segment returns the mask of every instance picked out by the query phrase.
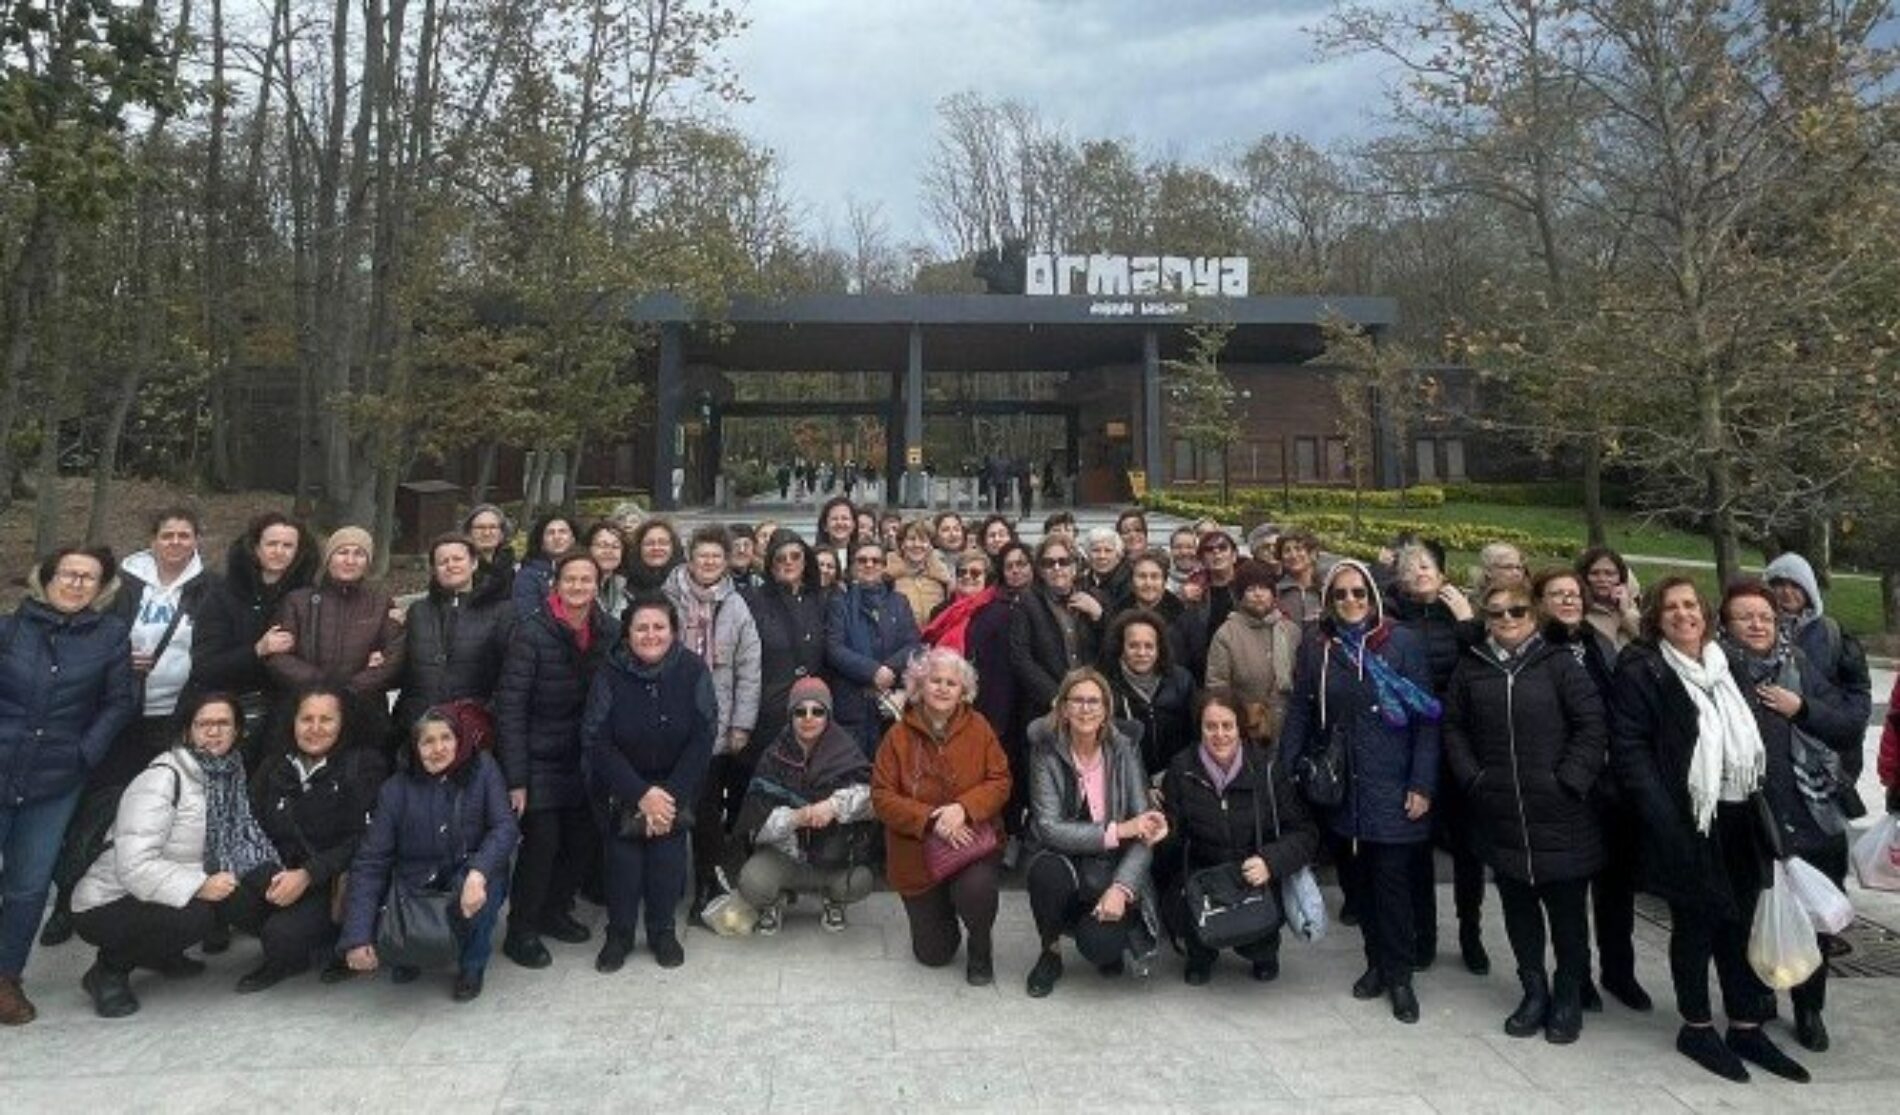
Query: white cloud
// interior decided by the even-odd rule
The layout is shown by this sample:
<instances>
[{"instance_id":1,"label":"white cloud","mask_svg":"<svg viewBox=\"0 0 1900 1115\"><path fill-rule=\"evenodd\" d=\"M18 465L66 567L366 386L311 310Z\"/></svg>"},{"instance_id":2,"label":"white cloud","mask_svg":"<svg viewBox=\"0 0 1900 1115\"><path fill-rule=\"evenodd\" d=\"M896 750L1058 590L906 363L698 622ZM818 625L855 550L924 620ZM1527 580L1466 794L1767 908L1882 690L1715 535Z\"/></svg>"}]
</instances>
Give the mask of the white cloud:
<instances>
[{"instance_id":1,"label":"white cloud","mask_svg":"<svg viewBox=\"0 0 1900 1115\"><path fill-rule=\"evenodd\" d=\"M734 112L739 127L780 153L788 184L817 220L840 220L846 194L881 203L896 235L909 240L932 236L919 202L919 178L933 146L936 104L963 90L1023 101L1076 136L1125 138L1150 154L1209 160L1265 132L1290 132L1320 141L1363 133L1379 96L1374 67L1361 60L1319 60L1306 29L1324 17L1326 4L1301 0L1249 3L1220 0L1049 0L1040 3L963 0L755 0L748 13L751 25L730 52L742 82L754 99Z\"/></svg>"}]
</instances>

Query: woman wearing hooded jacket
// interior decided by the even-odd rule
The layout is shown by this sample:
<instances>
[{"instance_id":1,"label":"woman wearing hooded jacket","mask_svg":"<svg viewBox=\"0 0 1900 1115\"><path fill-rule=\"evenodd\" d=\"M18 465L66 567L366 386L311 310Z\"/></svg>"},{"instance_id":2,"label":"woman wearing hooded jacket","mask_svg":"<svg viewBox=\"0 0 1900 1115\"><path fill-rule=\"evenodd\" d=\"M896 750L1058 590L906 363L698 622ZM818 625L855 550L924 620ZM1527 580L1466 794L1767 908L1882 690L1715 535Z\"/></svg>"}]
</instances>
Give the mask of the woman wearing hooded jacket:
<instances>
[{"instance_id":1,"label":"woman wearing hooded jacket","mask_svg":"<svg viewBox=\"0 0 1900 1115\"><path fill-rule=\"evenodd\" d=\"M1414 633L1386 619L1374 578L1361 562L1341 559L1323 581L1324 610L1297 653L1293 693L1282 735L1282 749L1289 767L1300 772L1307 760L1322 761L1335 745L1344 756L1342 801L1319 811L1338 852L1349 903L1360 912L1367 969L1352 987L1355 999L1389 996L1394 1017L1405 1024L1417 1022L1419 1009L1411 978L1416 946L1412 873L1420 868L1415 846L1431 838L1431 801L1438 788L1441 704L1433 694L1425 649Z\"/></svg>"},{"instance_id":2,"label":"woman wearing hooded jacket","mask_svg":"<svg viewBox=\"0 0 1900 1115\"><path fill-rule=\"evenodd\" d=\"M689 816L712 762L718 712L710 669L678 639L679 621L670 601L661 595L636 599L625 615L620 637L590 688L582 729L587 791L595 814L604 828L604 875L610 916L595 968L605 974L619 971L634 947L636 931L643 920L656 963L668 969L683 965L686 956L674 928L674 910L686 887Z\"/></svg>"},{"instance_id":3,"label":"woman wearing hooded jacket","mask_svg":"<svg viewBox=\"0 0 1900 1115\"><path fill-rule=\"evenodd\" d=\"M270 657L291 650L294 638L274 622L283 600L291 592L310 586L320 558L315 541L301 524L277 512L266 512L252 520L243 537L233 543L227 555L224 576L213 581L200 607L194 638L190 687L194 693L220 691L236 695L246 711L247 764L254 768L264 757L260 750L265 741L268 690L274 685L265 664Z\"/></svg>"},{"instance_id":4,"label":"woman wearing hooded jacket","mask_svg":"<svg viewBox=\"0 0 1900 1115\"><path fill-rule=\"evenodd\" d=\"M503 954L524 967L545 968L553 962L542 935L567 943L585 943L592 933L569 913L573 898L598 854L597 825L587 806L583 776L582 721L590 687L615 638L616 629L596 605L599 572L588 553L573 551L559 557L549 598L518 623L507 651L495 697L497 748L512 808L520 819L521 847L515 866L508 930L503 943Z\"/></svg>"},{"instance_id":5,"label":"woman wearing hooded jacket","mask_svg":"<svg viewBox=\"0 0 1900 1115\"><path fill-rule=\"evenodd\" d=\"M534 524L528 536L527 555L515 572L511 592L519 616L524 617L544 603L552 588L554 559L579 546L581 539L577 523L565 514L553 513L541 516Z\"/></svg>"},{"instance_id":6,"label":"woman wearing hooded jacket","mask_svg":"<svg viewBox=\"0 0 1900 1115\"><path fill-rule=\"evenodd\" d=\"M1863 721L1850 700L1814 670L1804 654L1778 626L1775 595L1757 581L1732 585L1724 597L1722 645L1738 686L1748 698L1764 744L1765 764L1762 792L1778 830L1782 850L1807 862L1840 887L1844 885L1848 856L1848 820L1839 803L1837 789L1842 780L1841 755L1862 746ZM1811 1051L1824 1052L1831 1042L1822 1015L1826 999L1827 969L1824 963L1807 981L1791 990L1797 1042Z\"/></svg>"},{"instance_id":7,"label":"woman wearing hooded jacket","mask_svg":"<svg viewBox=\"0 0 1900 1115\"><path fill-rule=\"evenodd\" d=\"M1582 1028L1582 989L1589 976L1589 930L1586 897L1590 879L1604 864L1604 843L1589 796L1603 769L1607 751L1605 711L1587 672L1562 646L1546 643L1540 635L1529 589L1520 583L1490 587L1482 601L1487 639L1466 651L1447 685L1444 742L1450 774L1465 788L1472 820L1485 837L1482 843L1494 875L1524 995L1503 1026L1511 1037L1528 1037L1542 1030L1549 1043L1575 1042ZM1545 963L1546 922L1556 961L1554 990Z\"/></svg>"},{"instance_id":8,"label":"woman wearing hooded jacket","mask_svg":"<svg viewBox=\"0 0 1900 1115\"><path fill-rule=\"evenodd\" d=\"M445 716L431 710L415 724L397 772L382 784L368 831L353 858L338 949L353 972L375 971L383 961L376 949L378 921L391 887L398 881L411 888L441 887L456 896L450 911L460 946L452 997L458 1002L472 1001L481 994L495 926L507 894L509 860L520 838L500 768ZM416 968L391 965L392 982L410 983L421 974Z\"/></svg>"},{"instance_id":9,"label":"woman wearing hooded jacket","mask_svg":"<svg viewBox=\"0 0 1900 1115\"><path fill-rule=\"evenodd\" d=\"M1676 1049L1707 1070L1736 1082L1748 1079L1747 1060L1778 1076L1805 1082L1809 1074L1770 1041L1760 1024L1773 1014L1773 998L1747 962L1746 949L1754 903L1771 878L1771 858L1758 800L1767 758L1760 730L1721 647L1712 640L1712 613L1688 577L1665 577L1645 597L1642 640L1625 648L1618 660L1611 707L1611 761L1621 789L1639 820L1644 888L1668 902L1671 916L1669 950L1671 978L1683 1024L1677 1035ZM1716 967L1729 1026L1725 1039L1715 1032L1707 978L1711 962Z\"/></svg>"},{"instance_id":10,"label":"woman wearing hooded jacket","mask_svg":"<svg viewBox=\"0 0 1900 1115\"><path fill-rule=\"evenodd\" d=\"M282 743L263 763L250 783L253 814L274 848L281 871L246 876L225 904L224 920L259 936L263 946L263 963L238 981L238 993L259 992L307 970L315 956L326 954L334 961L323 970L327 982L349 973L332 951L338 928L333 917L346 873L364 832L388 768L379 748L358 746L350 731L347 694L332 686L320 686L296 695Z\"/></svg>"},{"instance_id":11,"label":"woman wearing hooded jacket","mask_svg":"<svg viewBox=\"0 0 1900 1115\"><path fill-rule=\"evenodd\" d=\"M211 693L182 710L183 736L135 778L121 799L111 841L74 890L74 929L99 952L81 981L101 1018L120 1018L136 1012L140 1005L130 986L130 973L141 966L172 976L201 973L203 963L184 956L184 950L204 940L219 921L223 904L252 873L268 879L279 871L276 851L251 812L242 762L235 750L242 728L241 710L231 697Z\"/></svg>"},{"instance_id":12,"label":"woman wearing hooded jacket","mask_svg":"<svg viewBox=\"0 0 1900 1115\"><path fill-rule=\"evenodd\" d=\"M430 547L431 578L425 596L410 606L403 626L405 678L394 714L399 730L407 731L426 709L468 697L488 705L494 696L517 617L510 598L500 579L480 576L476 546L465 536L448 534L437 537Z\"/></svg>"},{"instance_id":13,"label":"woman wearing hooded jacket","mask_svg":"<svg viewBox=\"0 0 1900 1115\"><path fill-rule=\"evenodd\" d=\"M1168 835L1166 816L1151 806L1134 727L1110 720L1110 687L1097 671L1083 667L1064 676L1050 714L1030 724L1030 843L1034 850L1026 873L1026 887L1041 943L1039 957L1025 981L1030 997L1047 997L1062 976L1061 937L1072 936L1081 955L1105 975L1122 975L1131 960L1135 976L1147 976L1160 935L1159 907L1150 874L1154 846Z\"/></svg>"},{"instance_id":14,"label":"woman wearing hooded jacket","mask_svg":"<svg viewBox=\"0 0 1900 1115\"><path fill-rule=\"evenodd\" d=\"M28 597L0 623L0 745L0 905L0 1026L32 1022L37 1012L20 985L45 906L62 840L83 791L88 770L101 762L112 742L136 713L125 620L101 611L114 583L115 564L110 551L69 548L52 553L29 574Z\"/></svg>"},{"instance_id":15,"label":"woman wearing hooded jacket","mask_svg":"<svg viewBox=\"0 0 1900 1115\"><path fill-rule=\"evenodd\" d=\"M342 527L326 539L316 585L288 593L280 607L276 623L290 638L289 648L264 660L268 671L279 689L288 693L324 682L342 686L356 701L367 741L391 739L386 692L402 674L404 662L403 625L392 617L393 600L381 586L366 581L374 548L369 532L357 527Z\"/></svg>"},{"instance_id":16,"label":"woman wearing hooded jacket","mask_svg":"<svg viewBox=\"0 0 1900 1115\"><path fill-rule=\"evenodd\" d=\"M1272 752L1252 747L1242 739L1242 708L1228 695L1210 691L1203 699L1199 714L1200 742L1175 754L1163 782L1162 798L1186 873L1227 865L1252 887L1275 886L1312 862L1319 848L1319 832L1289 773ZM1184 878L1165 891L1182 916L1187 960L1185 982L1196 987L1208 982L1219 953L1196 938L1185 902ZM1277 927L1261 939L1235 947L1237 954L1250 961L1253 978L1265 982L1278 977L1280 933ZM1171 855L1176 845L1172 843L1158 855Z\"/></svg>"},{"instance_id":17,"label":"woman wearing hooded jacket","mask_svg":"<svg viewBox=\"0 0 1900 1115\"><path fill-rule=\"evenodd\" d=\"M756 625L760 647L760 699L753 739L764 745L778 739L789 723L787 698L793 685L803 678L821 676L825 671L826 633L826 602L818 587L818 570L810 547L794 532L779 529L769 540L765 553L767 580L761 587L742 592Z\"/></svg>"},{"instance_id":18,"label":"woman wearing hooded jacket","mask_svg":"<svg viewBox=\"0 0 1900 1115\"><path fill-rule=\"evenodd\" d=\"M850 586L832 599L827 622L827 661L836 682L834 713L840 724L853 734L867 755L873 755L886 718L879 705L893 705L910 657L921 646L918 625L905 598L891 590L884 576L886 551L880 542L867 540L855 543L850 549Z\"/></svg>"},{"instance_id":19,"label":"woman wearing hooded jacket","mask_svg":"<svg viewBox=\"0 0 1900 1115\"><path fill-rule=\"evenodd\" d=\"M875 826L872 820L870 762L850 736L830 720L831 692L821 678L799 678L786 695L791 721L761 753L736 826L751 851L738 876L738 891L759 913L757 933L774 935L782 923L782 897L788 893L815 893L821 896L821 923L828 932L846 928L846 907L869 896L875 882L870 865Z\"/></svg>"}]
</instances>

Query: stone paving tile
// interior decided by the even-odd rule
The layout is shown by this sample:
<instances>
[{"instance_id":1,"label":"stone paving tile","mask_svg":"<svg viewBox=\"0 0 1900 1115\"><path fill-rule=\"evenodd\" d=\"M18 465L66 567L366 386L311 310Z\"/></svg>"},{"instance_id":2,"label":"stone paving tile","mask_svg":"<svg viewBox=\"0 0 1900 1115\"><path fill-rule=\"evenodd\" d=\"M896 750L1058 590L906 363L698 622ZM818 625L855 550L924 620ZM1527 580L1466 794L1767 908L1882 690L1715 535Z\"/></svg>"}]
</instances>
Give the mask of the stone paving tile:
<instances>
[{"instance_id":1,"label":"stone paving tile","mask_svg":"<svg viewBox=\"0 0 1900 1115\"><path fill-rule=\"evenodd\" d=\"M766 1110L771 1098L771 1071L768 1059L733 1055L735 1050L704 1050L700 1056L599 1060L525 1061L516 1066L493 1110L501 1112L600 1112L657 1111L680 1112L752 1112Z\"/></svg>"},{"instance_id":2,"label":"stone paving tile","mask_svg":"<svg viewBox=\"0 0 1900 1115\"><path fill-rule=\"evenodd\" d=\"M905 1109L1018 1112L1036 1102L1032 1080L1020 1057L1006 1052L904 1048L865 1056L840 1057L806 1052L781 1056L772 1063L770 1108L776 1112L837 1112Z\"/></svg>"},{"instance_id":3,"label":"stone paving tile","mask_svg":"<svg viewBox=\"0 0 1900 1115\"><path fill-rule=\"evenodd\" d=\"M1320 1039L1272 1044L1261 1049L1264 1062L1297 1097L1316 1098L1417 1094L1455 1089L1486 1090L1531 1089L1531 1081L1478 1039L1436 1036L1407 1027L1404 1035L1350 1039Z\"/></svg>"},{"instance_id":4,"label":"stone paving tile","mask_svg":"<svg viewBox=\"0 0 1900 1115\"><path fill-rule=\"evenodd\" d=\"M1423 1098L1441 1115L1603 1115L1681 1115L1690 1108L1664 1088L1618 1087L1556 1092L1514 1090L1487 1092L1457 1089L1442 1093L1427 1093Z\"/></svg>"},{"instance_id":5,"label":"stone paving tile","mask_svg":"<svg viewBox=\"0 0 1900 1115\"><path fill-rule=\"evenodd\" d=\"M1820 1081L1804 1085L1775 1080L1762 1080L1759 1072L1748 1084L1737 1084L1705 1077L1708 1082L1670 1088L1671 1094L1692 1111L1701 1112L1781 1114L1786 1113L1855 1112L1891 1111L1897 1094L1894 1079L1845 1083Z\"/></svg>"},{"instance_id":6,"label":"stone paving tile","mask_svg":"<svg viewBox=\"0 0 1900 1115\"><path fill-rule=\"evenodd\" d=\"M1206 1111L1225 1110L1227 1097L1239 1097L1249 1104L1292 1099L1293 1093L1270 1071L1262 1069L1257 1045L1238 1042L1197 1042L1190 1056L1172 1044L1139 1037L1106 1053L1099 1042L1092 1046L1030 1049L1022 1054L1039 1104L1056 1110L1169 1106ZM1159 1028L1156 1035L1169 1034L1169 1029Z\"/></svg>"}]
</instances>

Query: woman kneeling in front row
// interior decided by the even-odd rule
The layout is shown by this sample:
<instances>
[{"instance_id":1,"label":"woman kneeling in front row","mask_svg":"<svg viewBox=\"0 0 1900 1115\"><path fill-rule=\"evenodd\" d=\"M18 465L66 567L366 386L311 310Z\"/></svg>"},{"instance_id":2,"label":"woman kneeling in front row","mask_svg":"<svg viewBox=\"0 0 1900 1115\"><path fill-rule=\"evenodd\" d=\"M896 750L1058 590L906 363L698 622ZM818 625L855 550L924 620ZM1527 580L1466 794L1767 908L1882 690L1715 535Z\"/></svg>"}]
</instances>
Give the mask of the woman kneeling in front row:
<instances>
[{"instance_id":1,"label":"woman kneeling in front row","mask_svg":"<svg viewBox=\"0 0 1900 1115\"><path fill-rule=\"evenodd\" d=\"M395 885L415 892L445 890L457 896L452 905L460 947L454 999L467 1002L480 995L499 912L506 895L510 859L520 838L501 769L489 754L477 752L449 718L433 708L416 721L402 769L383 784L372 821L351 867L339 950L353 971L374 971L382 961L377 948L379 915ZM392 981L405 984L420 976L417 968L391 963Z\"/></svg>"},{"instance_id":2,"label":"woman kneeling in front row","mask_svg":"<svg viewBox=\"0 0 1900 1115\"><path fill-rule=\"evenodd\" d=\"M1248 888L1276 886L1310 863L1318 849L1319 831L1293 781L1275 755L1242 742L1240 709L1230 695L1211 691L1201 701L1199 745L1177 753L1163 782L1163 799L1176 840L1182 842L1187 875L1216 867L1235 871ZM1185 982L1197 986L1208 983L1220 950L1204 945L1196 934L1193 912L1186 907L1185 887L1173 890L1169 899L1180 904L1187 961ZM1278 976L1280 932L1277 926L1255 940L1236 946L1233 951L1251 962L1253 979L1267 982Z\"/></svg>"},{"instance_id":3,"label":"woman kneeling in front row","mask_svg":"<svg viewBox=\"0 0 1900 1115\"><path fill-rule=\"evenodd\" d=\"M1097 671L1083 667L1067 674L1056 693L1053 712L1030 725L1030 834L1036 850L1027 869L1027 888L1043 951L1026 979L1030 997L1048 996L1063 973L1060 938L1072 935L1081 954L1107 976L1122 974L1130 961L1137 975L1146 976L1159 936L1159 911L1150 876L1153 846L1168 835L1166 817L1151 806L1136 734L1109 720L1109 685Z\"/></svg>"}]
</instances>

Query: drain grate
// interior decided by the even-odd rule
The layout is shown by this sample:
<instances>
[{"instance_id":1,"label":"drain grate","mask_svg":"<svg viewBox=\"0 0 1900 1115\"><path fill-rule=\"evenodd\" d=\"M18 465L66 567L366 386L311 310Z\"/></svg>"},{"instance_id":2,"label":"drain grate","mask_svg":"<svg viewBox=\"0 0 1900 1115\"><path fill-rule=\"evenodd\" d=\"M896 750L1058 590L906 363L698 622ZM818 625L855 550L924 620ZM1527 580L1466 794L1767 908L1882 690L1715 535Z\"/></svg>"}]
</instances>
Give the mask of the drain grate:
<instances>
[{"instance_id":1,"label":"drain grate","mask_svg":"<svg viewBox=\"0 0 1900 1115\"><path fill-rule=\"evenodd\" d=\"M1845 946L1844 950L1828 958L1829 974L1834 978L1867 978L1900 977L1900 932L1863 917L1857 917L1837 939ZM1671 926L1667 904L1653 896L1638 894L1635 911L1639 918L1665 931Z\"/></svg>"}]
</instances>

